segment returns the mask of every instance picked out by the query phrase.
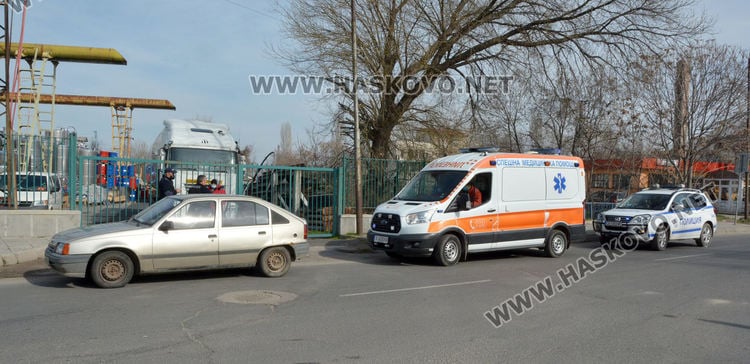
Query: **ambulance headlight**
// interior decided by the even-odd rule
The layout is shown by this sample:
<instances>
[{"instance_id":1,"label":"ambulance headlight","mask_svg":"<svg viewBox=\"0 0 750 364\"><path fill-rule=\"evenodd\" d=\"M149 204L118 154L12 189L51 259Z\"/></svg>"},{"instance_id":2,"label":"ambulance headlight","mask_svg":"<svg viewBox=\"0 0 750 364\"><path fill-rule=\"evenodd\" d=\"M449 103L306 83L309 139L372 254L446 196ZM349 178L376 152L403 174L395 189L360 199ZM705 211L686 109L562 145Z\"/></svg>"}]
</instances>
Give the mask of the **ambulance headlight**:
<instances>
[{"instance_id":1,"label":"ambulance headlight","mask_svg":"<svg viewBox=\"0 0 750 364\"><path fill-rule=\"evenodd\" d=\"M406 215L405 218L406 223L410 225L415 224L426 223L430 221L435 211L434 208L430 210L422 211Z\"/></svg>"}]
</instances>

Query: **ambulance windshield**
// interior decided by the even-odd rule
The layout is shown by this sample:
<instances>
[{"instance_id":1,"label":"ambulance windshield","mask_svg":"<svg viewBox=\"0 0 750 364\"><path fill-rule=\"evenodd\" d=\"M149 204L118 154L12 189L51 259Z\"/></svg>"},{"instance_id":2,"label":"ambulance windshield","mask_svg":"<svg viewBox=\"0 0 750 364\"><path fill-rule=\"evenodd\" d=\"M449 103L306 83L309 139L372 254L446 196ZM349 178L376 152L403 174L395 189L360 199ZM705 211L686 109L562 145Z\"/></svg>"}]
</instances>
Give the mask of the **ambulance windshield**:
<instances>
[{"instance_id":1,"label":"ambulance windshield","mask_svg":"<svg viewBox=\"0 0 750 364\"><path fill-rule=\"evenodd\" d=\"M452 170L448 171L438 170L433 170L429 171L422 171L409 182L394 199L398 200L419 201L440 201L450 194L467 173L466 171L458 171Z\"/></svg>"}]
</instances>

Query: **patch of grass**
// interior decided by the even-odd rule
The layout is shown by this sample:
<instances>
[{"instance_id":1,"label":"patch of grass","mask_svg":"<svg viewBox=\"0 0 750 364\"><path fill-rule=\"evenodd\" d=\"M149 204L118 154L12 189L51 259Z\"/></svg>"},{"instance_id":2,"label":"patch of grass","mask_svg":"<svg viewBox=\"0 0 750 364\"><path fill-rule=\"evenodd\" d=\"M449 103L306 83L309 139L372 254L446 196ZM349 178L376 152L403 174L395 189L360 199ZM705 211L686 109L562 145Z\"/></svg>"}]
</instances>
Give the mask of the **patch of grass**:
<instances>
[{"instance_id":1,"label":"patch of grass","mask_svg":"<svg viewBox=\"0 0 750 364\"><path fill-rule=\"evenodd\" d=\"M717 220L721 222L734 222L735 220L735 216L733 215L725 215L719 214L721 215L717 215ZM738 214L737 217L737 223L748 224L750 224L750 219L744 219L744 218L743 214Z\"/></svg>"}]
</instances>

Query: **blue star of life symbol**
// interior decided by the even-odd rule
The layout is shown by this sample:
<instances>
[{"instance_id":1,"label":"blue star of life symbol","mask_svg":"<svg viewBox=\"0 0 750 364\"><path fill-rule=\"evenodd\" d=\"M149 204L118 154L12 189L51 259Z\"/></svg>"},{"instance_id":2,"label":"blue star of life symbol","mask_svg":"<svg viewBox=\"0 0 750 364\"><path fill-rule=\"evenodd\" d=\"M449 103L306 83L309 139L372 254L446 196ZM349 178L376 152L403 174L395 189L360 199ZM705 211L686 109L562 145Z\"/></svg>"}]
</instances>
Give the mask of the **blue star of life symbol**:
<instances>
[{"instance_id":1,"label":"blue star of life symbol","mask_svg":"<svg viewBox=\"0 0 750 364\"><path fill-rule=\"evenodd\" d=\"M559 193L561 195L566 188L566 178L560 173L559 173L555 176L553 180L554 182L554 187L555 191Z\"/></svg>"}]
</instances>

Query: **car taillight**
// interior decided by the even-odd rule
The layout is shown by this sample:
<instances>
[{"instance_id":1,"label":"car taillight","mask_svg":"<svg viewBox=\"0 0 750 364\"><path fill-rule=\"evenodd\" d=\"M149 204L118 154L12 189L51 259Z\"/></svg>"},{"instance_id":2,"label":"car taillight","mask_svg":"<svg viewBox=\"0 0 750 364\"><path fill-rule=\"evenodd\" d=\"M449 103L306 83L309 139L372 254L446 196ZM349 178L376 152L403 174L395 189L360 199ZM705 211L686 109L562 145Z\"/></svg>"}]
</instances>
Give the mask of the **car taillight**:
<instances>
[{"instance_id":1,"label":"car taillight","mask_svg":"<svg viewBox=\"0 0 750 364\"><path fill-rule=\"evenodd\" d=\"M304 224L304 239L307 239L308 237L308 225L306 224Z\"/></svg>"}]
</instances>

